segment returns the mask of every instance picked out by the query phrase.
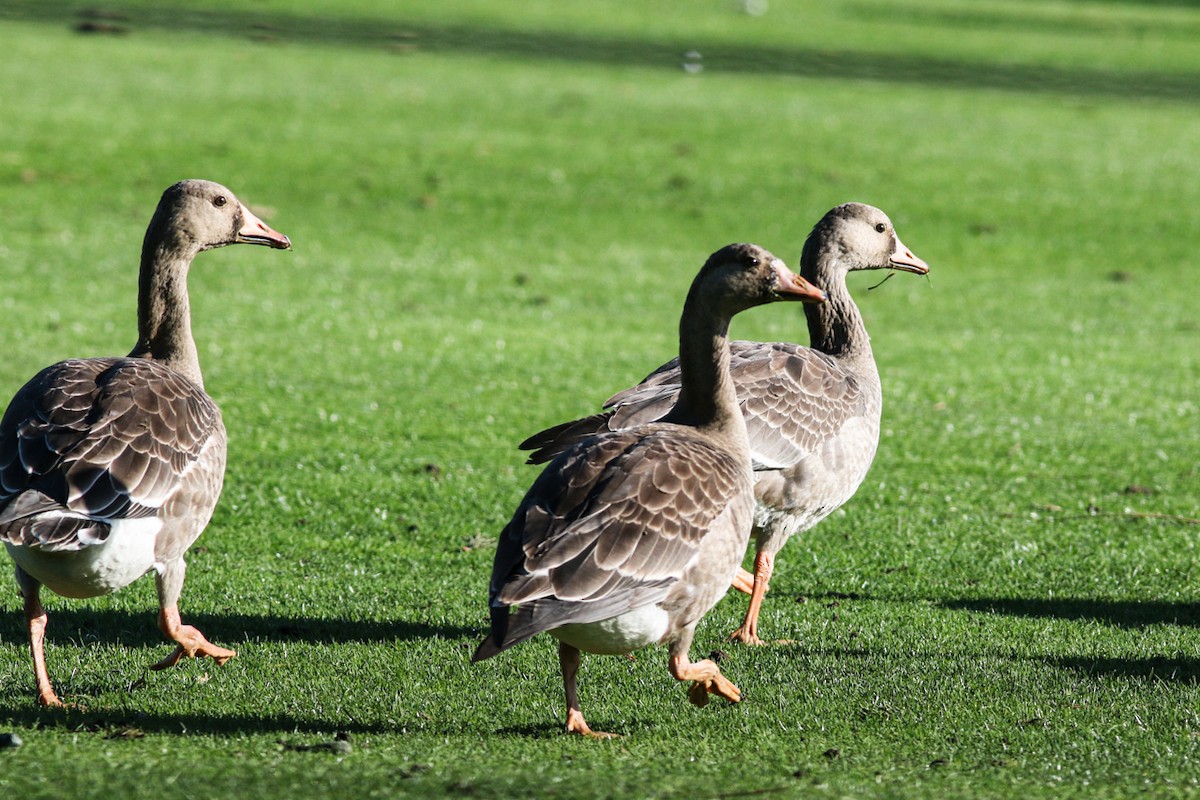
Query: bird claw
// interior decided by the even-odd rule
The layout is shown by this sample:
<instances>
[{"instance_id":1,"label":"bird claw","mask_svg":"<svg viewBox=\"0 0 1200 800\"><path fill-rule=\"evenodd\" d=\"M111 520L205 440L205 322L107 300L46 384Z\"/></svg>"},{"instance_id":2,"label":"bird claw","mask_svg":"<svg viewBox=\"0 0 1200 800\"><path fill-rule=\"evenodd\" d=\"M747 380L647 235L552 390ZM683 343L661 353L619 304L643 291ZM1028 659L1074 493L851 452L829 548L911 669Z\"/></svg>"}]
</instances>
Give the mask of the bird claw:
<instances>
[{"instance_id":1,"label":"bird claw","mask_svg":"<svg viewBox=\"0 0 1200 800\"><path fill-rule=\"evenodd\" d=\"M744 644L754 646L762 646L766 644L754 631L744 625L731 633L728 638L732 641L738 641Z\"/></svg>"},{"instance_id":2,"label":"bird claw","mask_svg":"<svg viewBox=\"0 0 1200 800\"><path fill-rule=\"evenodd\" d=\"M688 690L690 702L699 707L705 706L709 701L708 695L712 694L723 698L732 703L740 702L741 694L738 687L722 675L718 673L714 678L707 680L696 680Z\"/></svg>"},{"instance_id":3,"label":"bird claw","mask_svg":"<svg viewBox=\"0 0 1200 800\"><path fill-rule=\"evenodd\" d=\"M592 739L603 740L615 738L621 738L619 734L592 730L585 720L581 712L576 709L569 709L566 730L567 733L574 733Z\"/></svg>"},{"instance_id":4,"label":"bird claw","mask_svg":"<svg viewBox=\"0 0 1200 800\"><path fill-rule=\"evenodd\" d=\"M189 646L183 643L179 643L175 651L162 660L151 666L152 670L162 670L176 665L184 658L194 658L211 657L218 666L222 666L237 655L236 651L225 649L212 644L205 639L197 632L200 641L193 643Z\"/></svg>"}]
</instances>

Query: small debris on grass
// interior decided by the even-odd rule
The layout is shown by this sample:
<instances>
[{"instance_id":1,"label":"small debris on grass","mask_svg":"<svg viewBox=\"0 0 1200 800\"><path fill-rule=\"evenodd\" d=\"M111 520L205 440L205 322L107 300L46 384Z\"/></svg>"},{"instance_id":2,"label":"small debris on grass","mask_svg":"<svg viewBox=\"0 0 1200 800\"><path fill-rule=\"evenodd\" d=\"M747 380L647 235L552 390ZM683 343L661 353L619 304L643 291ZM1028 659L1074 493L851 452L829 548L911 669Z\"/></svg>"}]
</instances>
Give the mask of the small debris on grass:
<instances>
[{"instance_id":1,"label":"small debris on grass","mask_svg":"<svg viewBox=\"0 0 1200 800\"><path fill-rule=\"evenodd\" d=\"M131 725L123 725L110 728L105 734L104 738L109 739L139 739L145 737L145 732L139 728Z\"/></svg>"},{"instance_id":2,"label":"small debris on grass","mask_svg":"<svg viewBox=\"0 0 1200 800\"><path fill-rule=\"evenodd\" d=\"M1123 489L1124 493L1128 495L1150 495L1155 494L1155 490L1153 488L1138 484L1130 484Z\"/></svg>"},{"instance_id":3,"label":"small debris on grass","mask_svg":"<svg viewBox=\"0 0 1200 800\"><path fill-rule=\"evenodd\" d=\"M829 748L821 754L827 759L830 760L834 760L840 757L841 754L839 749L835 748Z\"/></svg>"},{"instance_id":4,"label":"small debris on grass","mask_svg":"<svg viewBox=\"0 0 1200 800\"><path fill-rule=\"evenodd\" d=\"M461 550L464 552L471 552L477 549L489 549L495 546L496 541L495 537L481 533L477 533L472 536L462 545Z\"/></svg>"},{"instance_id":5,"label":"small debris on grass","mask_svg":"<svg viewBox=\"0 0 1200 800\"><path fill-rule=\"evenodd\" d=\"M398 770L399 776L403 779L409 779L414 778L430 770L432 765L420 763L412 763Z\"/></svg>"},{"instance_id":6,"label":"small debris on grass","mask_svg":"<svg viewBox=\"0 0 1200 800\"><path fill-rule=\"evenodd\" d=\"M121 35L128 32L127 28L122 26L109 23L93 21L86 21L76 25L75 30L80 33L111 34Z\"/></svg>"},{"instance_id":7,"label":"small debris on grass","mask_svg":"<svg viewBox=\"0 0 1200 800\"><path fill-rule=\"evenodd\" d=\"M334 740L310 744L301 744L279 741L284 750L296 752L331 752L337 755L347 755L354 750L350 740L351 736L348 732L342 731L336 734Z\"/></svg>"},{"instance_id":8,"label":"small debris on grass","mask_svg":"<svg viewBox=\"0 0 1200 800\"><path fill-rule=\"evenodd\" d=\"M709 659L718 664L729 658L729 652L719 649L717 649L710 652Z\"/></svg>"},{"instance_id":9,"label":"small debris on grass","mask_svg":"<svg viewBox=\"0 0 1200 800\"><path fill-rule=\"evenodd\" d=\"M23 746L23 741L19 735L15 733L0 733L0 749L15 749Z\"/></svg>"}]
</instances>

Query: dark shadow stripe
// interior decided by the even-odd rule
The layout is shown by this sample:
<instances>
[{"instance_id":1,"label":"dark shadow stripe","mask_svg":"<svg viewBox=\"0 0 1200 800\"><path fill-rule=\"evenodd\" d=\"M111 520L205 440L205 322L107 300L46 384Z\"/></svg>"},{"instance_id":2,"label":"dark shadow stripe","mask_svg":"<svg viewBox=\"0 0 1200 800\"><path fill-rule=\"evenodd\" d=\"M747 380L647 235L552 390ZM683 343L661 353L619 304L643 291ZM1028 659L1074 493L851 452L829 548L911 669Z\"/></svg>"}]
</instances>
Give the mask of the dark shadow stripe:
<instances>
[{"instance_id":1,"label":"dark shadow stripe","mask_svg":"<svg viewBox=\"0 0 1200 800\"><path fill-rule=\"evenodd\" d=\"M999 64L866 51L776 47L693 40L644 39L582 34L572 31L524 31L454 25L440 26L386 18L330 18L248 12L178 9L168 4L152 9L128 9L119 5L104 5L103 21L133 33L147 29L196 32L252 38L264 42L325 44L387 49L400 53L413 52L453 53L679 70L688 52L699 52L704 73L763 74L964 89L988 89L1045 94L1139 100L1200 101L1200 72L1125 71L1021 64ZM85 6L69 2L0 0L0 18L78 26L90 20Z\"/></svg>"}]
</instances>

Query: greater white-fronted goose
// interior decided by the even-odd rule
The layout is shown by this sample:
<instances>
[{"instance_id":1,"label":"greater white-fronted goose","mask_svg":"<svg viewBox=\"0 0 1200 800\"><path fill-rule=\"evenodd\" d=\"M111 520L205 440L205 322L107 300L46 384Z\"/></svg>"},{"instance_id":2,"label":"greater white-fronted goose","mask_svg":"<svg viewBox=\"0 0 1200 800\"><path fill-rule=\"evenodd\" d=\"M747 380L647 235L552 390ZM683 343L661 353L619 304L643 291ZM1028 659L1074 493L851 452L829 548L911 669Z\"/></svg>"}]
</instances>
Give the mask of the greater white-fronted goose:
<instances>
[{"instance_id":1,"label":"greater white-fronted goose","mask_svg":"<svg viewBox=\"0 0 1200 800\"><path fill-rule=\"evenodd\" d=\"M290 241L257 218L226 188L210 181L186 180L165 190L144 237L139 278L137 343L128 357L70 359L43 369L16 394L0 422L0 537L14 561L30 637L39 701L48 706L62 705L50 682L43 652L47 615L39 599L42 585L65 597L82 598L111 593L154 569L160 605L159 628L178 648L153 667L160 670L188 657L209 656L222 665L237 653L211 644L196 628L181 624L178 602L185 574L184 554L209 522L223 483L227 438L219 409L204 390L191 324L186 279L193 259L200 251L240 242L290 250Z\"/></svg>"},{"instance_id":2,"label":"greater white-fronted goose","mask_svg":"<svg viewBox=\"0 0 1200 800\"><path fill-rule=\"evenodd\" d=\"M732 342L731 371L747 426L756 479L754 574L740 570L733 586L752 596L744 621L729 637L750 644L763 644L757 629L759 611L774 566L774 557L793 534L812 527L851 498L865 478L878 445L882 397L880 379L862 317L845 284L848 271L886 269L926 274L929 266L901 243L889 218L881 210L861 203L847 203L830 210L814 227L803 247L800 275L828 292L828 303L805 306L811 347L788 343ZM677 358L659 368L639 384L608 399L605 412L544 430L523 442L520 448L535 451L528 461L540 464L599 430L624 430L659 418L671 408L680 389L681 375Z\"/></svg>"},{"instance_id":3,"label":"greater white-fronted goose","mask_svg":"<svg viewBox=\"0 0 1200 800\"><path fill-rule=\"evenodd\" d=\"M823 293L789 271L784 264L759 246L730 244L710 257L689 290L680 324L681 392L661 420L588 438L557 457L535 481L499 538L489 590L492 630L477 649L472 660L486 659L545 630L557 638L567 706L566 731L595 736L580 711L575 679L581 652L619 654L657 643L670 643L669 666L675 679L694 682L688 693L692 702L703 706L709 692L737 703L741 694L710 659L692 663L687 655L697 622L726 592L744 552L752 523L752 476L746 430L729 375L728 325L733 314L750 307L782 299L821 302Z\"/></svg>"}]
</instances>

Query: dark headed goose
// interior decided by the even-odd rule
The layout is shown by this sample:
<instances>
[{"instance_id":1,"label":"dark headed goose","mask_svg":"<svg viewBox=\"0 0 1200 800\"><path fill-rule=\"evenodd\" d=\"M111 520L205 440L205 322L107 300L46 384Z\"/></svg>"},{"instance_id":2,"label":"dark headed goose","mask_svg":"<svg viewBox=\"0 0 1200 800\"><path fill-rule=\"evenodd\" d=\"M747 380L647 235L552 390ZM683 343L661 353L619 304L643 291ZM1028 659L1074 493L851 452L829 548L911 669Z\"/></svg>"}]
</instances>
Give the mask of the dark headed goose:
<instances>
[{"instance_id":1,"label":"dark headed goose","mask_svg":"<svg viewBox=\"0 0 1200 800\"><path fill-rule=\"evenodd\" d=\"M690 662L688 652L697 622L726 592L745 550L752 522L753 480L745 426L729 376L728 324L734 313L775 300L822 301L823 293L791 273L774 255L752 244L729 245L711 256L691 285L680 321L681 392L661 420L588 438L560 454L535 481L499 538L489 590L492 629L472 659L486 659L545 630L557 638L567 706L566 731L599 736L589 728L580 710L575 679L581 652L616 655L657 643L670 643L669 667L676 680L694 682L688 693L693 704L704 705L710 692L736 703L741 694L712 661Z\"/></svg>"},{"instance_id":2,"label":"dark headed goose","mask_svg":"<svg viewBox=\"0 0 1200 800\"><path fill-rule=\"evenodd\" d=\"M814 227L803 247L800 275L828 292L827 303L805 306L811 348L789 343L732 342L731 372L747 426L755 474L755 520L756 552L753 576L741 569L733 586L752 595L743 624L729 637L750 644L762 644L757 631L758 614L773 569L774 557L794 533L810 528L850 499L866 476L878 444L882 397L880 379L862 318L845 285L848 271L888 269L924 274L929 267L902 244L887 216L877 208L852 202L832 209ZM603 413L551 428L527 439L520 448L535 451L528 461L540 464L596 431L621 430L658 419L670 409L680 389L681 377L678 359L658 368L641 383L610 398Z\"/></svg>"},{"instance_id":3,"label":"dark headed goose","mask_svg":"<svg viewBox=\"0 0 1200 800\"><path fill-rule=\"evenodd\" d=\"M177 605L185 575L184 554L209 522L223 483L227 438L218 407L204 391L191 325L186 281L191 260L201 251L239 242L290 250L289 239L265 225L220 184L188 179L165 190L145 235L139 277L138 342L128 357L71 359L43 369L16 394L0 422L0 537L16 564L16 578L23 598L40 703L50 706L63 705L51 686L43 654L47 616L38 596L42 585L67 598L99 596L122 588L151 570L155 571L160 605L159 628L178 648L154 667L164 669L187 657L210 656L220 665L237 654L208 642L196 628L182 624Z\"/></svg>"}]
</instances>

